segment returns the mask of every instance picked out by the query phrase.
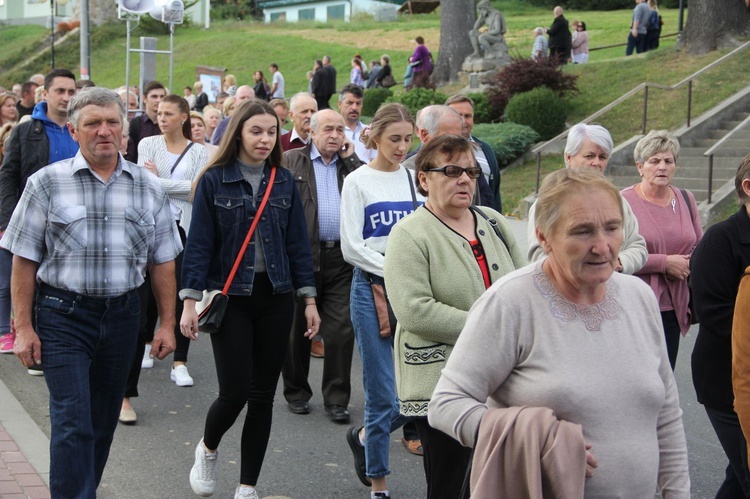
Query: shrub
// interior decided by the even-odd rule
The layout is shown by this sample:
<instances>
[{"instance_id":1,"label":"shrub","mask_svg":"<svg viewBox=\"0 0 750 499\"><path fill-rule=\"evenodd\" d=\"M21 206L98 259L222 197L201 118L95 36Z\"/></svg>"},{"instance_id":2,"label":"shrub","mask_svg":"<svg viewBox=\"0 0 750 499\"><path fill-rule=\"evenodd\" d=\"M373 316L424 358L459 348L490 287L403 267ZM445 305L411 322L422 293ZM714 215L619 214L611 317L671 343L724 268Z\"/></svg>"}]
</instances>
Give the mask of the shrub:
<instances>
[{"instance_id":1,"label":"shrub","mask_svg":"<svg viewBox=\"0 0 750 499\"><path fill-rule=\"evenodd\" d=\"M372 117L379 108L387 99L393 95L393 92L388 88L374 88L365 90L363 105L361 113L362 115Z\"/></svg>"},{"instance_id":2,"label":"shrub","mask_svg":"<svg viewBox=\"0 0 750 499\"><path fill-rule=\"evenodd\" d=\"M66 22L59 22L57 26L57 32L63 35L70 31L71 29L70 25Z\"/></svg>"},{"instance_id":3,"label":"shrub","mask_svg":"<svg viewBox=\"0 0 750 499\"><path fill-rule=\"evenodd\" d=\"M472 134L478 138L490 144L501 168L506 166L525 153L530 146L539 140L539 134L530 127L513 123L501 123L497 124L481 124L475 125Z\"/></svg>"},{"instance_id":4,"label":"shrub","mask_svg":"<svg viewBox=\"0 0 750 499\"><path fill-rule=\"evenodd\" d=\"M493 118L493 111L489 103L487 93L471 93L467 95L474 101L474 123L490 123Z\"/></svg>"},{"instance_id":5,"label":"shrub","mask_svg":"<svg viewBox=\"0 0 750 499\"><path fill-rule=\"evenodd\" d=\"M531 127L539 134L542 140L549 140L564 130L567 113L567 107L565 102L551 89L544 87L539 87L532 90L518 94L512 97L507 106L505 116L507 121Z\"/></svg>"},{"instance_id":6,"label":"shrub","mask_svg":"<svg viewBox=\"0 0 750 499\"><path fill-rule=\"evenodd\" d=\"M80 21L78 20L74 20L68 23L71 30L75 29L80 27Z\"/></svg>"},{"instance_id":7,"label":"shrub","mask_svg":"<svg viewBox=\"0 0 750 499\"><path fill-rule=\"evenodd\" d=\"M386 100L386 102L393 102L400 103L407 107L416 121L416 113L421 109L429 105L436 104L443 104L447 98L444 94L437 92L433 89L419 88L414 88L404 93L396 94Z\"/></svg>"},{"instance_id":8,"label":"shrub","mask_svg":"<svg viewBox=\"0 0 750 499\"><path fill-rule=\"evenodd\" d=\"M495 116L503 116L508 101L515 95L522 92L526 92L538 87L544 86L554 91L560 96L567 92L578 93L577 83L577 75L564 73L561 67L546 59L540 60L516 56L494 79L490 85L488 99Z\"/></svg>"}]
</instances>

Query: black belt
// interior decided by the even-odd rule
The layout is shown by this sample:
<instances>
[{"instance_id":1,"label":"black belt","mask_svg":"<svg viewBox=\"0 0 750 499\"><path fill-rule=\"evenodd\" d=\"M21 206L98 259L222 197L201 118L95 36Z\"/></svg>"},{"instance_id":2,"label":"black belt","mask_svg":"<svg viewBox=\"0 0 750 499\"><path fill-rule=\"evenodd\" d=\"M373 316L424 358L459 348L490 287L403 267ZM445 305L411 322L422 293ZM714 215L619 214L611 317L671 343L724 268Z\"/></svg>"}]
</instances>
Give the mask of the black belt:
<instances>
[{"instance_id":1,"label":"black belt","mask_svg":"<svg viewBox=\"0 0 750 499\"><path fill-rule=\"evenodd\" d=\"M340 247L340 241L320 241L321 248L329 249L334 248Z\"/></svg>"}]
</instances>

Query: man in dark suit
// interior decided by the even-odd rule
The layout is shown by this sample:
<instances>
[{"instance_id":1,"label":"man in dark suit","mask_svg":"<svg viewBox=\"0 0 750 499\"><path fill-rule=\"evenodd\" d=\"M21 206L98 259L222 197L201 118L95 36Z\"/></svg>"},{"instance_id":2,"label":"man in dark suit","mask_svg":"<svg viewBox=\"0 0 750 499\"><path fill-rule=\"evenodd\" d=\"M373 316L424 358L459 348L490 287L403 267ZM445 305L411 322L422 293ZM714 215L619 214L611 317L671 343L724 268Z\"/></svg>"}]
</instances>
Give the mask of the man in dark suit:
<instances>
[{"instance_id":1,"label":"man in dark suit","mask_svg":"<svg viewBox=\"0 0 750 499\"><path fill-rule=\"evenodd\" d=\"M550 53L550 58L556 58L558 64L566 64L571 57L572 43L572 35L569 28L569 22L563 15L563 10L561 6L556 6L553 11L555 18L552 24L547 31L549 38L548 44Z\"/></svg>"},{"instance_id":2,"label":"man in dark suit","mask_svg":"<svg viewBox=\"0 0 750 499\"><path fill-rule=\"evenodd\" d=\"M323 68L325 72L327 85L327 95L325 99L325 106L319 109L324 109L329 108L328 102L333 95L337 93L337 88L336 77L337 75L336 70L332 63L330 56L325 55L322 60L323 64Z\"/></svg>"}]
</instances>

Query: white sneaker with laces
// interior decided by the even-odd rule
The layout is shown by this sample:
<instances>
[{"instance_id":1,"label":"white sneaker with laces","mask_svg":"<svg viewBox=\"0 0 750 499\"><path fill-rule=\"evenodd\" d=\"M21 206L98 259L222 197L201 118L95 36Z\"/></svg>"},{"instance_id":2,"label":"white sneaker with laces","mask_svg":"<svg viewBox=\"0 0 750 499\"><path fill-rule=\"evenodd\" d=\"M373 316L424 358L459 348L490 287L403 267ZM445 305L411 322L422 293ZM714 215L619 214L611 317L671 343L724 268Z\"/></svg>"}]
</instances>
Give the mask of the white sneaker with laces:
<instances>
[{"instance_id":1,"label":"white sneaker with laces","mask_svg":"<svg viewBox=\"0 0 750 499\"><path fill-rule=\"evenodd\" d=\"M188 371L187 367L183 364L184 365L179 365L171 369L171 380L175 382L177 386L188 387L193 386L194 382Z\"/></svg>"},{"instance_id":2,"label":"white sneaker with laces","mask_svg":"<svg viewBox=\"0 0 750 499\"><path fill-rule=\"evenodd\" d=\"M238 486L236 489L234 499L261 499L257 492L254 488Z\"/></svg>"},{"instance_id":3,"label":"white sneaker with laces","mask_svg":"<svg viewBox=\"0 0 750 499\"><path fill-rule=\"evenodd\" d=\"M150 344L146 344L142 361L141 368L146 369L153 368L154 364L154 360L150 356L151 351L152 347Z\"/></svg>"},{"instance_id":4,"label":"white sneaker with laces","mask_svg":"<svg viewBox=\"0 0 750 499\"><path fill-rule=\"evenodd\" d=\"M212 453L206 452L202 438L195 450L195 461L189 476L191 487L194 493L202 497L213 496L216 484L216 468L218 452Z\"/></svg>"}]
</instances>

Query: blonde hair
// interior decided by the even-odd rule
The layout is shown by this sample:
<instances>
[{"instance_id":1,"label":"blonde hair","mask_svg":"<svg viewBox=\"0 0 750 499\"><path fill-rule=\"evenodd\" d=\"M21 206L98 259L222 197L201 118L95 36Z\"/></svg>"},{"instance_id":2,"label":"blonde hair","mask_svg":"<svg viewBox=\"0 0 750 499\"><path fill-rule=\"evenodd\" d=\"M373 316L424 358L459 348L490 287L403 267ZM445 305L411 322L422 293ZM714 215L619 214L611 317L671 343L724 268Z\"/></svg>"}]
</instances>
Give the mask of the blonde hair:
<instances>
[{"instance_id":1,"label":"blonde hair","mask_svg":"<svg viewBox=\"0 0 750 499\"><path fill-rule=\"evenodd\" d=\"M544 180L540 189L535 212L535 227L543 234L549 237L555 230L567 200L574 195L582 193L590 193L594 191L600 191L610 195L617 205L621 217L624 217L620 193L617 188L597 170L588 168L580 169L574 169L564 168L556 171L548 175Z\"/></svg>"},{"instance_id":2,"label":"blonde hair","mask_svg":"<svg viewBox=\"0 0 750 499\"><path fill-rule=\"evenodd\" d=\"M656 154L667 152L672 152L676 163L680 148L679 143L668 130L651 130L649 133L639 140L634 149L634 162L643 164L648 159Z\"/></svg>"},{"instance_id":3,"label":"blonde hair","mask_svg":"<svg viewBox=\"0 0 750 499\"><path fill-rule=\"evenodd\" d=\"M224 116L230 116L230 112L229 112L231 107L235 102L235 97L231 96L224 101L223 106L223 112Z\"/></svg>"},{"instance_id":4,"label":"blonde hair","mask_svg":"<svg viewBox=\"0 0 750 499\"><path fill-rule=\"evenodd\" d=\"M369 134L366 136L363 135L360 140L364 143L365 147L369 149L377 149L376 143L388 126L395 123L402 122L408 122L413 128L415 125L414 121L409 111L404 105L397 103L390 103L381 106L376 113L370 125Z\"/></svg>"}]
</instances>

